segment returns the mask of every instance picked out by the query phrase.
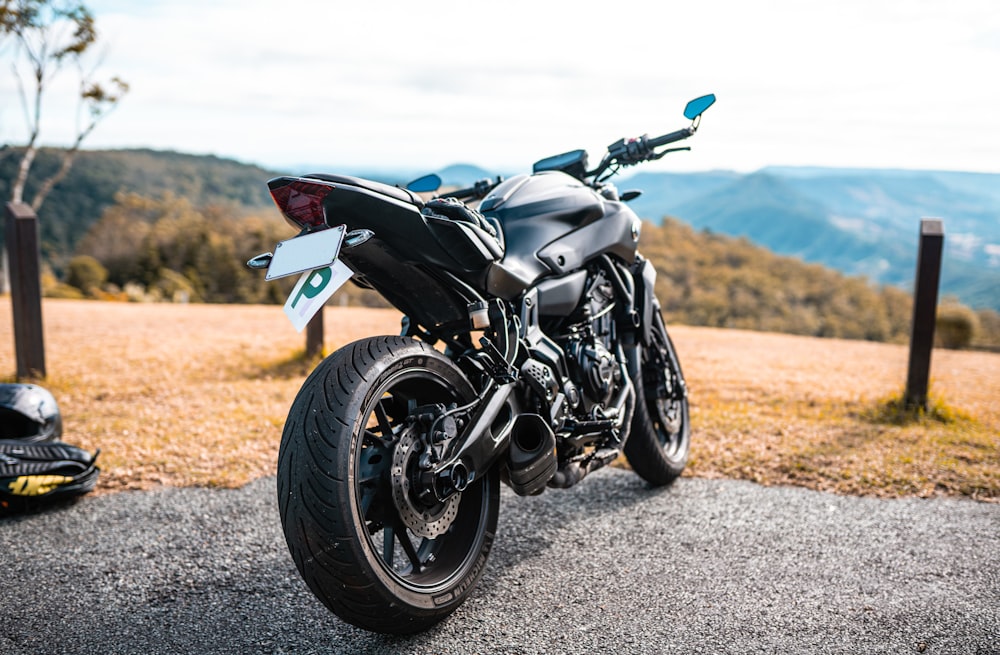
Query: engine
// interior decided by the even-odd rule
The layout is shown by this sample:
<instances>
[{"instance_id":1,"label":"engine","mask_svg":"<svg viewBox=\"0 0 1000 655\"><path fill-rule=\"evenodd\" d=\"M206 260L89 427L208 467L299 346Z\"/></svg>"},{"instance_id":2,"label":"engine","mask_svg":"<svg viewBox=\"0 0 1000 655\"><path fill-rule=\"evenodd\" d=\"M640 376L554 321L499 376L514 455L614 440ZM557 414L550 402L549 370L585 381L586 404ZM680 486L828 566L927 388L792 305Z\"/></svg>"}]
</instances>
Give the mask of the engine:
<instances>
[{"instance_id":1,"label":"engine","mask_svg":"<svg viewBox=\"0 0 1000 655\"><path fill-rule=\"evenodd\" d=\"M574 380L581 386L586 401L585 409L589 410L592 405L607 405L622 381L620 367L613 353L614 327L612 313L614 306L614 289L602 272L598 271L591 280L586 296L586 300L580 309L580 322L574 324L564 337L562 345L568 357Z\"/></svg>"}]
</instances>

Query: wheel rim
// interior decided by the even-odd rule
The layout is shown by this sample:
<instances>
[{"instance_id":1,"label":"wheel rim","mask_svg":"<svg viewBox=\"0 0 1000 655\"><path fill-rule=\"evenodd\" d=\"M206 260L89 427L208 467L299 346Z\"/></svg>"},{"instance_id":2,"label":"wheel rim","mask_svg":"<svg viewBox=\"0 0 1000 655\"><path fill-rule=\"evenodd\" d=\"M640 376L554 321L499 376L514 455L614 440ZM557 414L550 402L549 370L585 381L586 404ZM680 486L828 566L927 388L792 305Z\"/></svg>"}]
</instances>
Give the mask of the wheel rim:
<instances>
[{"instance_id":1,"label":"wheel rim","mask_svg":"<svg viewBox=\"0 0 1000 655\"><path fill-rule=\"evenodd\" d=\"M361 437L355 460L355 502L364 532L369 560L397 583L417 593L432 593L463 577L475 562L482 543L488 512L488 488L484 479L472 485L449 507L428 508L427 514L432 520L450 522L444 530L441 525L424 533L438 536L422 536L408 525L399 509L399 489L393 488L393 467L412 466L412 459L396 452L399 445L408 450L412 444L403 421L413 407L437 403L449 404L468 402L446 380L431 371L407 369L384 382L376 391L361 417Z\"/></svg>"}]
</instances>

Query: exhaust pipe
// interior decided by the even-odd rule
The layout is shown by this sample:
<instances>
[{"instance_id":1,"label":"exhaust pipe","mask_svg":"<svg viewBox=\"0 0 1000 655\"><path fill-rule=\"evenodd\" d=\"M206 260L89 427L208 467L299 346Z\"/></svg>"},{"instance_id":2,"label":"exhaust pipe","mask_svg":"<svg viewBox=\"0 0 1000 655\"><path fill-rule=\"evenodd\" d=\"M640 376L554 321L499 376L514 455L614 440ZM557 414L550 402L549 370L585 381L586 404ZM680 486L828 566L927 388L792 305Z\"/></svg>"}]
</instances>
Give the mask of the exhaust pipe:
<instances>
[{"instance_id":1,"label":"exhaust pipe","mask_svg":"<svg viewBox=\"0 0 1000 655\"><path fill-rule=\"evenodd\" d=\"M541 493L557 470L557 461L555 451L555 436L547 421L539 414L522 414L517 417L512 428L507 461L510 486L520 496L534 495Z\"/></svg>"},{"instance_id":2,"label":"exhaust pipe","mask_svg":"<svg viewBox=\"0 0 1000 655\"><path fill-rule=\"evenodd\" d=\"M616 448L604 448L594 452L584 461L573 461L566 464L555 473L547 485L554 488L568 488L579 482L588 474L614 461L621 452Z\"/></svg>"}]
</instances>

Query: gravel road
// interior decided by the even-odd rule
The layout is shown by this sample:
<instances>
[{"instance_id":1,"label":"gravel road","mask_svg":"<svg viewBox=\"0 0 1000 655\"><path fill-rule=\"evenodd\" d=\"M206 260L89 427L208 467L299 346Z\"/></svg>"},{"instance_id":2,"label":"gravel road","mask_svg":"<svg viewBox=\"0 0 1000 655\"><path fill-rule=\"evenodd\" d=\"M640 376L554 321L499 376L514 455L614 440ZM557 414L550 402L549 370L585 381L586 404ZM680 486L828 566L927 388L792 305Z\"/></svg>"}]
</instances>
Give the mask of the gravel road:
<instances>
[{"instance_id":1,"label":"gravel road","mask_svg":"<svg viewBox=\"0 0 1000 655\"><path fill-rule=\"evenodd\" d=\"M93 497L46 513L0 520L0 574L0 653L668 653L1000 653L1000 505L943 499L884 500L836 496L793 488L766 488L738 481L682 479L670 490L650 490L630 472L606 468L575 488L524 499L504 491L498 536L486 574L470 600L442 625L417 636L405 638L369 634L342 623L315 600L297 575L281 537L272 477L238 490L168 489Z\"/></svg>"}]
</instances>

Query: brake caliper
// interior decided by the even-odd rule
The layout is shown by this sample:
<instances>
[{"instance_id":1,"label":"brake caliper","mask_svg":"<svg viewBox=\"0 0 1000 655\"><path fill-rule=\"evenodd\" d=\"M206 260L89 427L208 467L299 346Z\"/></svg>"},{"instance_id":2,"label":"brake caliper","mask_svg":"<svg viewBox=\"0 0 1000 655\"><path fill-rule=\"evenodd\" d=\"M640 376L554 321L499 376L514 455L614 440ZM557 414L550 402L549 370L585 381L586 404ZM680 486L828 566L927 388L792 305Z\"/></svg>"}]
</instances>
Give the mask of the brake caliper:
<instances>
[{"instance_id":1,"label":"brake caliper","mask_svg":"<svg viewBox=\"0 0 1000 655\"><path fill-rule=\"evenodd\" d=\"M393 501L405 525L421 537L434 538L446 532L456 516L461 493L453 493L441 501L435 488L436 480L432 472L434 465L441 461L450 443L458 434L459 426L457 419L448 413L444 405L436 404L418 407L412 411L406 420L407 425L393 451L391 474Z\"/></svg>"}]
</instances>

